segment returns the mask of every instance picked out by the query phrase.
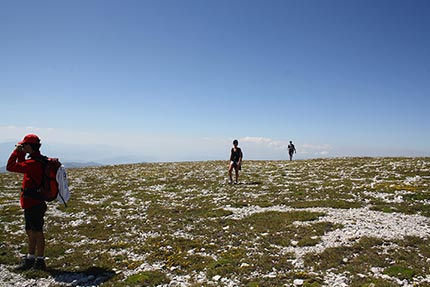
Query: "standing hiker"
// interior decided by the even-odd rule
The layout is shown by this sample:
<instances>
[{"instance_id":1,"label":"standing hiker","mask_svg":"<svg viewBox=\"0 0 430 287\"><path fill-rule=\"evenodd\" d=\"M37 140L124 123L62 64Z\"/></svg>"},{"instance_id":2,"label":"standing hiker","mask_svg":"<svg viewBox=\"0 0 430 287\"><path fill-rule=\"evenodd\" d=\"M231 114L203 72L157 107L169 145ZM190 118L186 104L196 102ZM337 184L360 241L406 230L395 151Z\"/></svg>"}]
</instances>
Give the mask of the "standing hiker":
<instances>
[{"instance_id":1,"label":"standing hiker","mask_svg":"<svg viewBox=\"0 0 430 287\"><path fill-rule=\"evenodd\" d=\"M243 155L241 148L238 147L238 140L234 140L233 143L233 147L231 150L230 160L228 172L229 172L229 183L230 185L233 181L232 177L232 173L233 167L235 170L235 184L237 184L238 183L239 171L241 168L242 161Z\"/></svg>"},{"instance_id":2,"label":"standing hiker","mask_svg":"<svg viewBox=\"0 0 430 287\"><path fill-rule=\"evenodd\" d=\"M290 161L292 161L293 155L295 152L296 154L296 150L294 144L293 145L292 141L290 141L288 147L288 149Z\"/></svg>"},{"instance_id":3,"label":"standing hiker","mask_svg":"<svg viewBox=\"0 0 430 287\"><path fill-rule=\"evenodd\" d=\"M45 201L28 196L30 193L35 191L41 186L44 170L42 163L34 159L42 157L39 150L41 146L40 140L38 136L34 134L28 134L16 145L14 150L10 156L7 163L7 170L11 172L24 173L21 189L20 204L24 210L25 228L28 239L28 254L23 258L22 263L17 269L20 270L27 270L32 268L38 270L46 270L46 266L44 258L45 244L45 239L43 231L44 221L44 217L47 207ZM25 158L26 154L29 154L29 159Z\"/></svg>"}]
</instances>

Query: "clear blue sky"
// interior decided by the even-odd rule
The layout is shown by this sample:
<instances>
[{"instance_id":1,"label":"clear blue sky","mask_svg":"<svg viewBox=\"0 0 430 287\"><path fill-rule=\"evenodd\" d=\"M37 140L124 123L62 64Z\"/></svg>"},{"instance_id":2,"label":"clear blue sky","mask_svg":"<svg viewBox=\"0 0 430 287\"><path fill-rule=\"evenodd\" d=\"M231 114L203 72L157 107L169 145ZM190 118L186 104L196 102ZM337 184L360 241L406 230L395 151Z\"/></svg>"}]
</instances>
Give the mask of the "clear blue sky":
<instances>
[{"instance_id":1,"label":"clear blue sky","mask_svg":"<svg viewBox=\"0 0 430 287\"><path fill-rule=\"evenodd\" d=\"M172 0L168 1L11 1L0 0L0 143L19 140L28 132L38 133L46 146L72 144L77 146L55 151L71 157L72 149L95 149L97 144L105 146L105 152L113 156L128 154L159 160L178 160L227 158L232 139L238 138L247 158L262 159L287 159L285 145L293 139L298 151L297 158L328 156L383 155L430 156L430 1L365 0L247 1ZM0 150L2 154L9 154L9 150Z\"/></svg>"}]
</instances>

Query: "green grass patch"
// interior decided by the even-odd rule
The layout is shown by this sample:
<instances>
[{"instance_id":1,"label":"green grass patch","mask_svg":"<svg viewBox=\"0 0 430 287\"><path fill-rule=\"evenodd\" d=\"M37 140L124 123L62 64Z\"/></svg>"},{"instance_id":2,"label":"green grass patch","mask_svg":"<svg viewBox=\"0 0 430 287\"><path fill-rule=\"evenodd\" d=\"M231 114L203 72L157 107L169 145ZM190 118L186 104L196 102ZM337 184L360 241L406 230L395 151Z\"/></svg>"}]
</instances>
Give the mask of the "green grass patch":
<instances>
[{"instance_id":1,"label":"green grass patch","mask_svg":"<svg viewBox=\"0 0 430 287\"><path fill-rule=\"evenodd\" d=\"M170 281L164 273L157 271L145 271L130 276L125 280L125 284L130 284L134 286L155 286L163 284L168 284Z\"/></svg>"},{"instance_id":2,"label":"green grass patch","mask_svg":"<svg viewBox=\"0 0 430 287\"><path fill-rule=\"evenodd\" d=\"M384 270L384 274L401 279L401 280L405 279L410 280L414 277L415 273L416 272L412 269L411 268L400 265L395 265L388 267Z\"/></svg>"}]
</instances>

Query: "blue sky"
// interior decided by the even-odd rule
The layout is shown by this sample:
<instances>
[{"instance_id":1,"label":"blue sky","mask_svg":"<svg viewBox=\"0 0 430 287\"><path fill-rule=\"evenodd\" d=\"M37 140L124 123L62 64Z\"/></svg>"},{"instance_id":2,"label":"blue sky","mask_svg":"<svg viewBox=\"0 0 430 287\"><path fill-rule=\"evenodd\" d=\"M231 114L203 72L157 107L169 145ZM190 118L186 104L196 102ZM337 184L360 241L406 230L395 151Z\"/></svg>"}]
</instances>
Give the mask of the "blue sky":
<instances>
[{"instance_id":1,"label":"blue sky","mask_svg":"<svg viewBox=\"0 0 430 287\"><path fill-rule=\"evenodd\" d=\"M297 159L327 156L430 156L430 136L428 130L430 119L430 1L422 0L407 1L319 0L293 1L189 1L8 1L0 0L0 95L1 99L0 128L0 144L19 140L28 132L39 134L47 151L70 160L100 160L104 158L126 156L155 161L220 159L228 158L232 140L237 137L248 159L287 159L287 142L292 139L298 150ZM9 155L10 150L1 149L2 158Z\"/></svg>"}]
</instances>

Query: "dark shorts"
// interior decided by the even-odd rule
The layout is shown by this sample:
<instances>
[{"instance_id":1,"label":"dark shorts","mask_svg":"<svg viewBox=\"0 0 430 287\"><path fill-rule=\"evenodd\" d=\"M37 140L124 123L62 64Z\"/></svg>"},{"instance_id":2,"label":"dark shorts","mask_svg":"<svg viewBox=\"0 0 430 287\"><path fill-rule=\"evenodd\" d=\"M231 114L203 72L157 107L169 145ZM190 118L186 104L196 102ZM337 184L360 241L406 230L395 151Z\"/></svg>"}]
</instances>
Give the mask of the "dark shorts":
<instances>
[{"instance_id":1,"label":"dark shorts","mask_svg":"<svg viewBox=\"0 0 430 287\"><path fill-rule=\"evenodd\" d=\"M27 209L24 209L25 226L25 230L30 230L38 232L42 232L43 231L44 221L44 216L47 209L47 206L45 202L42 203Z\"/></svg>"},{"instance_id":2,"label":"dark shorts","mask_svg":"<svg viewBox=\"0 0 430 287\"><path fill-rule=\"evenodd\" d=\"M232 167L235 169L241 170L241 165L238 165L238 162L234 161L231 161Z\"/></svg>"}]
</instances>

